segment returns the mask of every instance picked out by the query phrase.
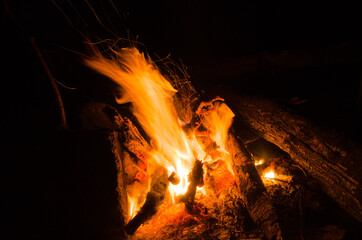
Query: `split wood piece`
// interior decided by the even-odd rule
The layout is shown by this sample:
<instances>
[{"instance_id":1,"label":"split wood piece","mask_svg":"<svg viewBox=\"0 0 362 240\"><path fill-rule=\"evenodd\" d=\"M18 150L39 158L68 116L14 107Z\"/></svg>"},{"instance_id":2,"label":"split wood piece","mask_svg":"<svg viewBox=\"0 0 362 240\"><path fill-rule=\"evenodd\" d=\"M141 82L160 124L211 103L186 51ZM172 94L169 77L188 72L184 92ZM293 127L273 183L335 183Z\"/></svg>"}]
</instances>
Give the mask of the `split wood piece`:
<instances>
[{"instance_id":1,"label":"split wood piece","mask_svg":"<svg viewBox=\"0 0 362 240\"><path fill-rule=\"evenodd\" d=\"M241 198L244 202L249 213L254 222L262 229L264 236L268 239L282 239L282 232L278 221L278 217L275 209L267 195L267 191L255 167L254 161L252 157L244 147L238 144L236 139L231 135L229 135L228 147L228 151L232 157L233 165L233 169L235 174L236 182L241 194Z\"/></svg>"},{"instance_id":2,"label":"split wood piece","mask_svg":"<svg viewBox=\"0 0 362 240\"><path fill-rule=\"evenodd\" d=\"M127 224L125 228L125 232L129 235L131 235L138 229L140 225L144 223L152 217L157 211L165 196L168 184L168 177L166 171L163 171L154 183L151 188L151 189L147 195L146 200L144 204L140 210L132 220Z\"/></svg>"},{"instance_id":3,"label":"split wood piece","mask_svg":"<svg viewBox=\"0 0 362 240\"><path fill-rule=\"evenodd\" d=\"M308 172L312 177L318 181L324 191L352 216L360 222L362 222L362 187L361 189L362 177L361 173L362 165L362 146L345 137L331 131L322 130L305 119L281 108L279 105L269 100L257 98L244 98L237 97L229 99L234 102L234 109L251 128L258 132L259 136L276 145L284 151L290 154L291 158Z\"/></svg>"},{"instance_id":4,"label":"split wood piece","mask_svg":"<svg viewBox=\"0 0 362 240\"><path fill-rule=\"evenodd\" d=\"M150 144L146 141L140 133L136 126L133 124L131 120L126 117L122 117L118 114L115 118L115 121L119 127L120 133L121 141L124 147L124 155L123 162L125 170L127 174L127 183L132 184L136 181L143 186L147 186L147 163L150 156L151 148Z\"/></svg>"},{"instance_id":5,"label":"split wood piece","mask_svg":"<svg viewBox=\"0 0 362 240\"><path fill-rule=\"evenodd\" d=\"M140 133L137 128L132 122L131 120L126 117L117 116L116 120L119 124L119 128L121 129L122 133L123 143L129 151L133 153L138 159L142 161L146 164L147 160L150 156L149 154L152 150L150 145L148 143L143 137Z\"/></svg>"}]
</instances>

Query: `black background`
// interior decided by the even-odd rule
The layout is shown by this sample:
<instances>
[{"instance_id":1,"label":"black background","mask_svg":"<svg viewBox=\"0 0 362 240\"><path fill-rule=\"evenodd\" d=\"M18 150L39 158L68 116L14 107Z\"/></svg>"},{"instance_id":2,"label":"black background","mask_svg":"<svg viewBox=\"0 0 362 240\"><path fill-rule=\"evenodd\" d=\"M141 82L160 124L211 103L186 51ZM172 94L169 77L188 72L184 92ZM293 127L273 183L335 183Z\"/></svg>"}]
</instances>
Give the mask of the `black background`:
<instances>
[{"instance_id":1,"label":"black background","mask_svg":"<svg viewBox=\"0 0 362 240\"><path fill-rule=\"evenodd\" d=\"M114 1L27 1L15 0L8 3L13 19L4 10L3 21L3 56L5 64L2 81L1 101L3 112L6 117L2 119L4 130L22 128L39 130L56 128L58 123L54 111L52 92L40 64L28 42L29 36L34 37L35 41L42 52L55 78L63 84L78 89L73 91L59 86L69 116L73 115L72 110L76 103L89 100L113 103L112 90L109 82L85 68L82 63L82 54L87 54L85 37L93 41L123 38L127 39L120 42L120 46L127 46L128 40L139 42L138 47L149 54L154 59L163 58L169 56L179 64L181 60L187 68L193 84L200 93L210 88L221 87L234 90L237 94L248 94L268 96L284 101L296 97L309 102L295 107L298 111L322 125L342 131L359 138L358 98L361 75L360 38L361 17L357 5L349 2L283 1ZM283 52L297 50L301 52L331 46L329 49L344 47L348 53L350 44L357 47L349 51L359 51L357 60L328 64L324 66L303 66L269 74L255 72L253 77L245 77L242 71L236 75L229 74L229 67L221 64L243 58L248 62L248 57L258 56L259 61L263 61L270 55L277 55ZM328 58L328 51L322 57Z\"/></svg>"}]
</instances>

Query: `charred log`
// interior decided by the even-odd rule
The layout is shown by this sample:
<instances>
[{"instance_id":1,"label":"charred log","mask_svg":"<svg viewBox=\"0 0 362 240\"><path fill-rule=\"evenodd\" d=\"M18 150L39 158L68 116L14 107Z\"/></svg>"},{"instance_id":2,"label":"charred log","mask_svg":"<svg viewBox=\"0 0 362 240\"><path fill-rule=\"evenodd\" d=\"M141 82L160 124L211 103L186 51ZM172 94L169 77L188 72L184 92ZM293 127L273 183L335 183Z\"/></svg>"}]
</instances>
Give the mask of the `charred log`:
<instances>
[{"instance_id":1,"label":"charred log","mask_svg":"<svg viewBox=\"0 0 362 240\"><path fill-rule=\"evenodd\" d=\"M168 177L168 181L172 183L174 185L176 185L180 183L180 179L176 174L175 172L172 172L170 176Z\"/></svg>"},{"instance_id":2,"label":"charred log","mask_svg":"<svg viewBox=\"0 0 362 240\"><path fill-rule=\"evenodd\" d=\"M345 137L329 131L323 130L310 122L282 108L275 103L269 100L254 98L236 98L232 100L239 105L234 106L235 111L241 116L244 122L259 134L259 136L276 145L285 152L289 153L293 160L308 172L314 179L318 181L324 191L352 216L360 222L362 222L362 189L360 186L362 179L360 172L362 168L362 163L360 159L362 155L362 146Z\"/></svg>"},{"instance_id":3,"label":"charred log","mask_svg":"<svg viewBox=\"0 0 362 240\"><path fill-rule=\"evenodd\" d=\"M200 187L204 185L203 176L203 170L202 166L203 164L200 160L196 159L193 167L188 177L189 179L190 185L189 185L186 193L181 197L180 201L184 202L187 211L191 212L193 208L194 198L195 200L196 191L198 186Z\"/></svg>"},{"instance_id":4,"label":"charred log","mask_svg":"<svg viewBox=\"0 0 362 240\"><path fill-rule=\"evenodd\" d=\"M233 165L233 169L235 174L236 182L241 194L241 197L253 221L262 229L263 233L267 239L282 239L282 232L280 227L275 209L268 197L266 189L255 167L254 161L252 157L244 147L238 144L236 139L230 135L229 137L228 150L232 157Z\"/></svg>"},{"instance_id":5,"label":"charred log","mask_svg":"<svg viewBox=\"0 0 362 240\"><path fill-rule=\"evenodd\" d=\"M151 189L147 195L146 200L144 204L140 210L132 220L127 224L125 228L125 232L129 235L131 235L137 230L139 226L151 218L157 211L165 196L168 184L168 177L166 172L164 171L154 183L151 188Z\"/></svg>"},{"instance_id":6,"label":"charred log","mask_svg":"<svg viewBox=\"0 0 362 240\"><path fill-rule=\"evenodd\" d=\"M131 120L126 117L117 116L116 118L116 122L118 122L119 128L121 131L122 141L126 148L132 153L141 161L146 165L146 161L149 157L149 153L151 150L151 148L149 144L140 133L137 128L132 122Z\"/></svg>"}]
</instances>

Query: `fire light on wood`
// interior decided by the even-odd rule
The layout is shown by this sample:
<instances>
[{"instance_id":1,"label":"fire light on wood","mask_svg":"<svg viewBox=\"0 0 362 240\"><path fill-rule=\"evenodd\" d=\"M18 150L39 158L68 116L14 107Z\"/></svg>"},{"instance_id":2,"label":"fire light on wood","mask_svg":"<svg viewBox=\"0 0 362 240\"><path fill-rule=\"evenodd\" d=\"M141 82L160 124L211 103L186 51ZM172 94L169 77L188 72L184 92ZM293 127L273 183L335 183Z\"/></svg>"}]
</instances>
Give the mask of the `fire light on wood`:
<instances>
[{"instance_id":1,"label":"fire light on wood","mask_svg":"<svg viewBox=\"0 0 362 240\"><path fill-rule=\"evenodd\" d=\"M263 177L266 178L270 179L274 179L275 177L275 172L273 170L269 170L271 171L266 172Z\"/></svg>"},{"instance_id":2,"label":"fire light on wood","mask_svg":"<svg viewBox=\"0 0 362 240\"><path fill-rule=\"evenodd\" d=\"M126 228L128 233L132 234L140 225L149 218L149 214L144 207L140 208L143 204L152 209L157 208L155 200L151 200L152 194L146 192L152 192L155 185L152 185L155 173L163 169L167 170L169 183L168 188L171 203L184 202L187 210L191 212L193 208L193 204L196 193L197 187L201 188L200 192L206 192L202 190L204 182L203 164L210 164L222 158L233 175L231 159L226 148L226 143L228 136L228 130L231 125L234 115L221 98L217 97L213 101L201 103L197 111L197 122L191 123L179 117L187 114L177 112L174 104L185 99L175 97L176 90L167 79L162 76L152 61L148 59L135 48L123 49L115 53L117 58L107 58L97 51L94 57L86 60L86 64L101 73L107 76L120 86L121 97L116 98L118 103L132 102L133 113L152 141L151 149L148 157L145 176L148 180L143 183L149 187L128 188L129 210L130 218L134 217L130 223L132 227ZM181 111L189 111L187 108Z\"/></svg>"},{"instance_id":3,"label":"fire light on wood","mask_svg":"<svg viewBox=\"0 0 362 240\"><path fill-rule=\"evenodd\" d=\"M118 50L112 50L112 57L106 57L96 50L94 57L87 59L86 64L95 70L111 79L119 86L117 100L120 104L128 102L132 103L132 112L150 139L150 143L146 142L128 119L120 119L120 128L128 126L123 134L125 147L138 159L130 161L134 166L127 188L129 216L129 221L124 231L136 239L190 239L197 234L204 239L214 238L221 235L222 239L239 238L253 238L282 239L283 235L274 202L294 207L299 200L300 217L302 216L301 203L301 188L291 174L277 168L277 158L270 164L264 158L255 161L245 144L241 144L236 135L229 133L234 114L222 98L218 97L208 102L201 102L194 113L191 99L187 97L193 94L193 89L189 83L181 87L183 96L179 96L180 82L165 78L151 60L134 48ZM248 221L256 224L258 228L254 232L246 227ZM250 232L247 237L244 232Z\"/></svg>"}]
</instances>

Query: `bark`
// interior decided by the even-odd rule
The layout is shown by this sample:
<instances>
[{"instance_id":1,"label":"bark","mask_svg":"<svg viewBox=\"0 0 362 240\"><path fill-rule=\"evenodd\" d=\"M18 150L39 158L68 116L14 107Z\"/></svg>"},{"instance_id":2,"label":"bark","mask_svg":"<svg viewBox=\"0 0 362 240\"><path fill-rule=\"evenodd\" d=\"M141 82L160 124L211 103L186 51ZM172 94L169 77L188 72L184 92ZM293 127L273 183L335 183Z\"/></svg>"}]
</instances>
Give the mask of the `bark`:
<instances>
[{"instance_id":1,"label":"bark","mask_svg":"<svg viewBox=\"0 0 362 240\"><path fill-rule=\"evenodd\" d=\"M128 204L127 200L126 183L125 176L124 163L123 165L124 159L124 154L121 145L119 141L119 133L116 131L112 131L109 136L108 139L110 141L111 145L111 151L112 151L116 166L117 170L117 189L119 197L118 196L119 204L119 208L123 221L128 218Z\"/></svg>"},{"instance_id":2,"label":"bark","mask_svg":"<svg viewBox=\"0 0 362 240\"><path fill-rule=\"evenodd\" d=\"M290 154L291 158L309 173L312 177L318 181L324 191L352 216L360 222L362 222L362 188L360 188L362 163L361 159L362 153L362 146L345 137L331 131L323 130L305 119L290 112L283 109L275 103L268 100L257 98L234 98L233 101L235 105L233 109L242 117L243 121L259 134L259 136L268 141L273 143L286 152Z\"/></svg>"},{"instance_id":3,"label":"bark","mask_svg":"<svg viewBox=\"0 0 362 240\"><path fill-rule=\"evenodd\" d=\"M148 143L143 137L140 133L137 128L131 121L131 120L126 117L117 116L119 117L115 120L120 123L119 124L119 128L121 132L122 140L123 143L128 150L132 153L141 161L146 165L147 160L150 156L149 154L151 151L151 147Z\"/></svg>"},{"instance_id":4,"label":"bark","mask_svg":"<svg viewBox=\"0 0 362 240\"><path fill-rule=\"evenodd\" d=\"M247 209L251 217L256 224L261 227L263 233L267 239L282 239L282 232L278 221L278 217L275 209L267 195L266 189L255 167L254 160L244 147L239 145L234 137L229 135L228 149L233 161L233 168L235 175L237 185L241 193L241 198L244 202Z\"/></svg>"}]
</instances>

